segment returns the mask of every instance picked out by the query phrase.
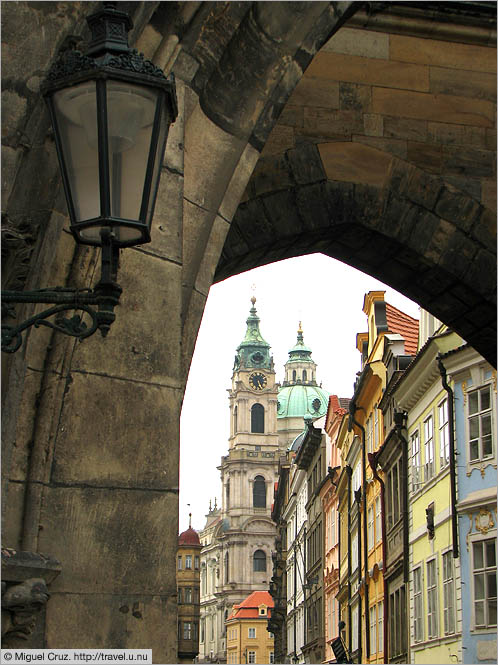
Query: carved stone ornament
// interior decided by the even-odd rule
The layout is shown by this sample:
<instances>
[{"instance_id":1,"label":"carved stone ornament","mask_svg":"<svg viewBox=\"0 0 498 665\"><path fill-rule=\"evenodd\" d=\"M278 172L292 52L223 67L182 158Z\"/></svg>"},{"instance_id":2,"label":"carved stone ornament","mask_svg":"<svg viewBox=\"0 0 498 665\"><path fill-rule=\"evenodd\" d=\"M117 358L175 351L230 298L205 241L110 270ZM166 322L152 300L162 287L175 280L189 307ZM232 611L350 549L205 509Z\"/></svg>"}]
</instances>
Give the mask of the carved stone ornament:
<instances>
[{"instance_id":1,"label":"carved stone ornament","mask_svg":"<svg viewBox=\"0 0 498 665\"><path fill-rule=\"evenodd\" d=\"M1 603L2 629L1 633L2 639L2 647L8 647L10 638L19 638L26 641L34 629L36 617L45 606L50 596L45 581L40 578L32 578L20 583L8 586L6 582L2 581L2 598Z\"/></svg>"},{"instance_id":2,"label":"carved stone ornament","mask_svg":"<svg viewBox=\"0 0 498 665\"><path fill-rule=\"evenodd\" d=\"M489 530L493 528L495 525L492 517L492 513L488 510L481 508L479 514L475 519L475 528L483 534L487 534Z\"/></svg>"}]
</instances>

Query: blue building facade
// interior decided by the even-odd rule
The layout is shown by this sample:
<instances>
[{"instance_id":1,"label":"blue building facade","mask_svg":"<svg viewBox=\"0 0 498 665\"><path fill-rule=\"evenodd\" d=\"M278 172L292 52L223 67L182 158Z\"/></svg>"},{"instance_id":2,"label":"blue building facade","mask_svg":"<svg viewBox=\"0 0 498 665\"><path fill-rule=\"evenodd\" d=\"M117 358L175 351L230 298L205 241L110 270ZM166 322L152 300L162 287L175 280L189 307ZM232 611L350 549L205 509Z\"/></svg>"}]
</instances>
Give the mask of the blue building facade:
<instances>
[{"instance_id":1,"label":"blue building facade","mask_svg":"<svg viewBox=\"0 0 498 665\"><path fill-rule=\"evenodd\" d=\"M455 447L457 463L457 501L460 569L462 584L455 600L457 609L462 621L462 663L497 663L497 500L496 371L467 344L446 354L441 358L454 393L455 425Z\"/></svg>"}]
</instances>

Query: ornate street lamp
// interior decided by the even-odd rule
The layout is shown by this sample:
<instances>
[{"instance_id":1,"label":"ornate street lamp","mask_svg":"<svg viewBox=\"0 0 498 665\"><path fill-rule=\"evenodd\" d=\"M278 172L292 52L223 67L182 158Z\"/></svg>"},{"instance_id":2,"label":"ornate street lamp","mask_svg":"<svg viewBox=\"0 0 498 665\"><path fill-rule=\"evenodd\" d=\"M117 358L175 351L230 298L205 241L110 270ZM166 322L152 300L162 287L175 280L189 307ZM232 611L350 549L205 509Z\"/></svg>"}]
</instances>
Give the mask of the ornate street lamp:
<instances>
[{"instance_id":1,"label":"ornate street lamp","mask_svg":"<svg viewBox=\"0 0 498 665\"><path fill-rule=\"evenodd\" d=\"M21 333L31 326L45 325L78 338L88 337L99 328L104 337L115 318L114 310L123 289L116 283L119 249L151 242L150 230L159 181L165 145L170 125L177 117L176 89L173 77L167 78L161 70L128 45L128 32L134 26L128 14L116 9L116 2L103 2L103 8L86 19L93 36L85 54L73 48L63 51L48 73L41 89L49 108L70 220L70 229L77 243L102 247L101 279L93 290L45 289L30 292L2 291L2 306L12 303L45 303L55 305L16 326L2 326L2 351L13 353L22 345ZM88 327L78 314L67 320L60 313L73 309L85 312L93 319ZM58 317L54 324L45 320L54 314Z\"/></svg>"}]
</instances>

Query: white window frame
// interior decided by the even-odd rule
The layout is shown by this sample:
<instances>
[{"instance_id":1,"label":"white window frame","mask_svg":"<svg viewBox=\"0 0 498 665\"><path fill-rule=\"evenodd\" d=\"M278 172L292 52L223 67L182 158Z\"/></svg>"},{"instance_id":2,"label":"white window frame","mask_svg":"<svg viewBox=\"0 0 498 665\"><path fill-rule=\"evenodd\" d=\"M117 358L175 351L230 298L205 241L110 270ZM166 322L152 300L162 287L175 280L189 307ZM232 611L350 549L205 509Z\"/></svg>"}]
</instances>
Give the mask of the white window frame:
<instances>
[{"instance_id":1,"label":"white window frame","mask_svg":"<svg viewBox=\"0 0 498 665\"><path fill-rule=\"evenodd\" d=\"M439 403L437 408L438 416L439 440L440 469L441 469L448 465L450 460L449 439L450 436L449 427L448 398L445 398Z\"/></svg>"},{"instance_id":2,"label":"white window frame","mask_svg":"<svg viewBox=\"0 0 498 665\"><path fill-rule=\"evenodd\" d=\"M185 555L185 570L191 570L192 568L192 555Z\"/></svg>"},{"instance_id":3,"label":"white window frame","mask_svg":"<svg viewBox=\"0 0 498 665\"><path fill-rule=\"evenodd\" d=\"M424 479L426 483L435 476L434 442L434 419L432 413L423 420L424 444ZM430 423L430 429L428 428Z\"/></svg>"},{"instance_id":4,"label":"white window frame","mask_svg":"<svg viewBox=\"0 0 498 665\"><path fill-rule=\"evenodd\" d=\"M248 629L248 639L256 639L256 628L250 627ZM251 634L252 633L254 634Z\"/></svg>"},{"instance_id":5,"label":"white window frame","mask_svg":"<svg viewBox=\"0 0 498 665\"><path fill-rule=\"evenodd\" d=\"M443 613L444 635L454 634L456 629L456 620L455 587L455 569L452 550L448 550L442 553L442 573L443 595Z\"/></svg>"},{"instance_id":6,"label":"white window frame","mask_svg":"<svg viewBox=\"0 0 498 665\"><path fill-rule=\"evenodd\" d=\"M376 543L380 542L382 538L381 517L381 499L379 494L375 498L375 541Z\"/></svg>"},{"instance_id":7,"label":"white window frame","mask_svg":"<svg viewBox=\"0 0 498 665\"><path fill-rule=\"evenodd\" d=\"M378 628L377 634L378 640L378 653L384 652L384 601L382 600L377 604Z\"/></svg>"},{"instance_id":8,"label":"white window frame","mask_svg":"<svg viewBox=\"0 0 498 665\"><path fill-rule=\"evenodd\" d=\"M373 429L373 446L375 451L380 444L381 437L380 436L380 419L379 414L380 410L376 404L373 411L374 422Z\"/></svg>"},{"instance_id":9,"label":"white window frame","mask_svg":"<svg viewBox=\"0 0 498 665\"><path fill-rule=\"evenodd\" d=\"M351 619L352 623L351 627L352 631L351 635L352 639L351 649L353 652L357 650L359 646L358 641L358 626L359 610L358 603L352 607Z\"/></svg>"},{"instance_id":10,"label":"white window frame","mask_svg":"<svg viewBox=\"0 0 498 665\"><path fill-rule=\"evenodd\" d=\"M256 663L256 651L251 650L247 652L247 662L251 664L252 664Z\"/></svg>"},{"instance_id":11,"label":"white window frame","mask_svg":"<svg viewBox=\"0 0 498 665\"><path fill-rule=\"evenodd\" d=\"M427 602L428 632L428 639L434 639L439 637L439 609L438 586L438 562L437 557L432 557L426 561L426 572Z\"/></svg>"},{"instance_id":12,"label":"white window frame","mask_svg":"<svg viewBox=\"0 0 498 665\"><path fill-rule=\"evenodd\" d=\"M488 596L488 588L486 582L484 584L484 597L476 600L476 579L477 575L483 575L486 579L488 575L493 575L496 579L497 569L496 563L497 553L497 540L496 531L493 536L488 532L485 537L476 538L471 540L471 553L472 605L472 619L471 628L478 631L495 628L496 630L496 624L489 623L489 601L494 600L496 604L496 598ZM488 565L486 549L484 543L494 541L495 548L494 561L494 565ZM483 545L483 567L478 569L475 566L475 551L474 547L479 544ZM476 602L482 602L484 609L484 623L477 624L476 607Z\"/></svg>"},{"instance_id":13,"label":"white window frame","mask_svg":"<svg viewBox=\"0 0 498 665\"><path fill-rule=\"evenodd\" d=\"M493 435L493 392L491 383L487 383L468 391L466 395L467 408L468 459L470 464L474 464L479 463L485 460L493 458L495 443ZM482 431L482 419L489 416L490 422L491 452L485 455L483 450ZM481 409L481 393L486 390L489 391L489 407L485 409ZM477 438L471 438L473 432L471 432L471 421L478 421L478 428L479 432ZM474 394L478 394L478 410L471 413L471 401ZM471 458L471 441L477 441L477 457Z\"/></svg>"},{"instance_id":14,"label":"white window frame","mask_svg":"<svg viewBox=\"0 0 498 665\"><path fill-rule=\"evenodd\" d=\"M423 569L422 565L419 565L414 568L413 573L413 637L415 643L424 641L424 606L423 583Z\"/></svg>"},{"instance_id":15,"label":"white window frame","mask_svg":"<svg viewBox=\"0 0 498 665\"><path fill-rule=\"evenodd\" d=\"M370 615L370 635L371 655L376 653L377 647L377 619L376 614L377 610L377 606L371 606L369 611Z\"/></svg>"},{"instance_id":16,"label":"white window frame","mask_svg":"<svg viewBox=\"0 0 498 665\"><path fill-rule=\"evenodd\" d=\"M420 443L420 434L418 429L412 433L410 437L411 449L411 459L412 481L411 485L413 494L418 491L422 483L422 473Z\"/></svg>"},{"instance_id":17,"label":"white window frame","mask_svg":"<svg viewBox=\"0 0 498 665\"><path fill-rule=\"evenodd\" d=\"M371 550L374 546L375 542L374 533L374 505L375 504L371 503L367 510L368 520L368 550Z\"/></svg>"},{"instance_id":18,"label":"white window frame","mask_svg":"<svg viewBox=\"0 0 498 665\"><path fill-rule=\"evenodd\" d=\"M367 418L366 425L366 436L367 450L369 453L373 453L373 444L374 446L373 437L373 420L372 414Z\"/></svg>"},{"instance_id":19,"label":"white window frame","mask_svg":"<svg viewBox=\"0 0 498 665\"><path fill-rule=\"evenodd\" d=\"M358 528L355 528L352 534L351 539L351 569L353 573L358 567Z\"/></svg>"}]
</instances>

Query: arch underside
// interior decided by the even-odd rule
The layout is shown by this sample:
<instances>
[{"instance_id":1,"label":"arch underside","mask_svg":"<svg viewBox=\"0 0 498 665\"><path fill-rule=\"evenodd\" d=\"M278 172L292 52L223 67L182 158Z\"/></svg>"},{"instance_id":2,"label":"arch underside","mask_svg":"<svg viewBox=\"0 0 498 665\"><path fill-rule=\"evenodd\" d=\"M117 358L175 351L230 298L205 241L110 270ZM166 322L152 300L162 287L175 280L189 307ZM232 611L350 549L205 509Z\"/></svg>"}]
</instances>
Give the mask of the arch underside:
<instances>
[{"instance_id":1,"label":"arch underside","mask_svg":"<svg viewBox=\"0 0 498 665\"><path fill-rule=\"evenodd\" d=\"M386 283L416 302L459 333L486 358L496 365L496 257L493 239L494 215L466 194L402 160L393 160L383 186L328 180L323 172L315 174L316 180L302 184L291 180L288 168L283 179L281 156L279 160L280 180L287 178L286 188L265 191L241 203L235 215L225 242L215 276L215 282L265 264L302 255L319 252L341 261ZM275 161L265 169L267 173L276 173ZM252 187L259 187L257 177ZM259 173L259 182L265 181Z\"/></svg>"}]
</instances>

